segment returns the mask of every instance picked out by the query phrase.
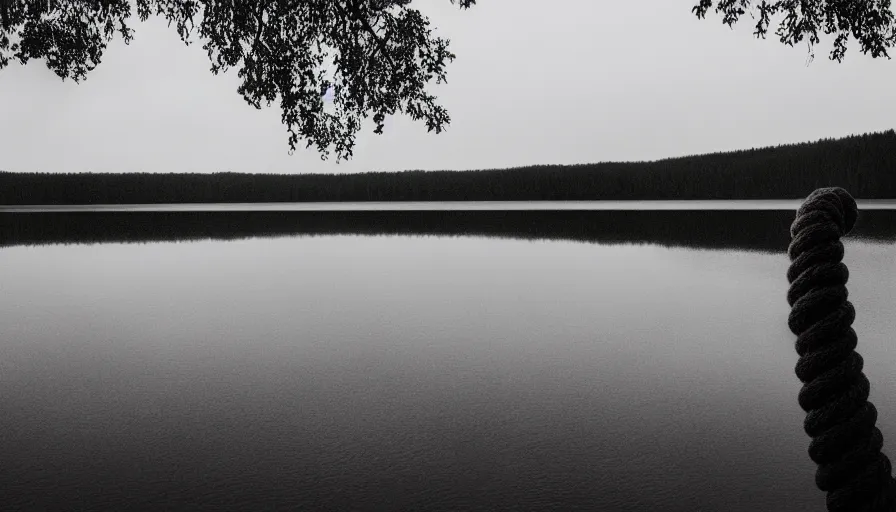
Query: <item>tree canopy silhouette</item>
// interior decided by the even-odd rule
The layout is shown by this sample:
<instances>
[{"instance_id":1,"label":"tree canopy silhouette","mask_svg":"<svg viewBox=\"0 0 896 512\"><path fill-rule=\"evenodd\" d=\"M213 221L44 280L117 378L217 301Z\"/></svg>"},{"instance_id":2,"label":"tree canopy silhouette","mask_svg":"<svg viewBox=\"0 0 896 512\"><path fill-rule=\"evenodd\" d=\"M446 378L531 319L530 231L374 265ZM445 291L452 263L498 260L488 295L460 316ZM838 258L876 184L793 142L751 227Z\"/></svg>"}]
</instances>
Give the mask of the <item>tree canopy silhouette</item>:
<instances>
[{"instance_id":1,"label":"tree canopy silhouette","mask_svg":"<svg viewBox=\"0 0 896 512\"><path fill-rule=\"evenodd\" d=\"M109 41L119 35L127 45L133 39L134 30L128 26L134 5L141 22L153 15L161 16L174 26L183 42L189 45L197 35L207 52L213 74L236 67L242 82L237 91L256 109L279 99L291 153L302 139L308 148L314 144L324 160L333 146L338 160L350 158L362 120L372 116L376 133L382 133L385 116L400 113L425 122L429 131L441 132L450 122L449 114L425 88L434 79L437 84L445 80L445 66L456 57L448 50L449 40L433 35L429 19L408 6L408 0L4 0L0 2L0 70L14 59L24 65L33 59L45 58L47 67L61 78L80 82L99 64ZM449 0L465 10L477 0ZM332 107L328 111L323 95L332 90Z\"/></svg>"},{"instance_id":2,"label":"tree canopy silhouette","mask_svg":"<svg viewBox=\"0 0 896 512\"><path fill-rule=\"evenodd\" d=\"M775 32L781 42L791 46L806 39L811 56L814 57L814 46L820 42L819 34L836 35L829 58L842 63L846 50L846 44L850 34L857 40L864 54L870 53L873 58L882 57L890 58L887 49L896 45L896 26L890 0L762 0L757 2L750 0L700 0L692 9L699 19L704 19L708 11L715 5L715 11L729 27L733 27L748 11L756 22L753 35L765 39L774 16L783 15Z\"/></svg>"},{"instance_id":3,"label":"tree canopy silhouette","mask_svg":"<svg viewBox=\"0 0 896 512\"><path fill-rule=\"evenodd\" d=\"M376 133L382 133L385 117L400 112L425 123L429 131L442 132L451 121L448 112L427 89L427 84L445 82L446 65L455 58L446 39L434 35L428 18L409 6L412 0L1 0L0 5L0 70L15 59L23 65L34 59L45 59L47 67L63 79L81 80L98 65L109 42L118 35L128 45L135 33L128 25L134 8L142 22L154 15L164 17L187 45L200 38L215 74L237 67L242 83L237 90L249 104L259 109L279 99L291 153L302 140L306 148L314 145L325 160L333 147L338 160L350 158L362 120L373 117ZM754 34L765 39L774 16L783 15L776 32L781 42L791 46L806 39L811 53L821 34L836 35L830 58L842 62L850 34L857 39L864 54L890 58L887 50L896 44L896 22L888 0L845 1L841 0L700 0L692 9L698 18L704 18L712 7L731 28L748 12L757 20ZM449 0L465 10L477 0ZM332 106L325 105L326 92L332 92Z\"/></svg>"}]
</instances>

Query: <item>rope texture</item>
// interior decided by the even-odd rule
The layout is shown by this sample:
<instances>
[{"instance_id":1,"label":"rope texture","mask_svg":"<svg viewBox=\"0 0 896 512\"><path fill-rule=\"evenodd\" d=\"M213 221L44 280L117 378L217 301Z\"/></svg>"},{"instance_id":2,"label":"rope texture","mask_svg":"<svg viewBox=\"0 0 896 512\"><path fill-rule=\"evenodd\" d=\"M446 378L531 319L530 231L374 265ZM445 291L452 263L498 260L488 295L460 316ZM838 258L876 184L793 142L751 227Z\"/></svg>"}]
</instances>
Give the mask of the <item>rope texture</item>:
<instances>
[{"instance_id":1,"label":"rope texture","mask_svg":"<svg viewBox=\"0 0 896 512\"><path fill-rule=\"evenodd\" d=\"M854 227L858 214L856 202L844 188L819 188L810 194L798 210L790 231L792 239L787 252L791 263L787 273L790 286L787 296L791 309L788 321L790 329L797 337L795 344L799 359L794 371L803 384L798 397L799 404L806 413L803 430L812 438L808 451L810 457L818 466L815 480L819 489L827 493L827 511L874 512L896 512L896 482L892 479L890 459L881 452L883 444L882 434L876 426L877 410L868 400L871 385L863 372L863 358L856 352L857 336L852 326L856 313L845 286L850 274L843 261L844 247L840 239Z\"/></svg>"}]
</instances>

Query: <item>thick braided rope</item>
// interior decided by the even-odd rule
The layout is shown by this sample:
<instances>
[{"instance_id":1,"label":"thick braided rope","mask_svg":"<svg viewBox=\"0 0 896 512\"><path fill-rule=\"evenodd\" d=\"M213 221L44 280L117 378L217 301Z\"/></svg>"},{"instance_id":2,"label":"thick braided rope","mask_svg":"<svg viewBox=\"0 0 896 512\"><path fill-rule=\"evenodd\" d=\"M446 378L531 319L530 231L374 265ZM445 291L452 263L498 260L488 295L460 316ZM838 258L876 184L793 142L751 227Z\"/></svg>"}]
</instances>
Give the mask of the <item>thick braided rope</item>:
<instances>
[{"instance_id":1,"label":"thick braided rope","mask_svg":"<svg viewBox=\"0 0 896 512\"><path fill-rule=\"evenodd\" d=\"M858 339L852 326L856 311L847 297L848 267L842 262L844 248L840 238L851 230L858 216L856 201L843 188L835 187L815 190L799 208L791 228L792 239L788 251L791 264L786 275L791 286L786 297L790 306L789 327L797 337L795 345L799 358L795 371L803 386L797 398L806 415L804 430L812 439L808 451L811 459L817 464L816 483L819 489L827 492L827 511L896 512L896 486L892 477L890 460L881 451L884 439L876 426L877 410L868 400L870 384L863 372L863 359L855 350Z\"/></svg>"}]
</instances>

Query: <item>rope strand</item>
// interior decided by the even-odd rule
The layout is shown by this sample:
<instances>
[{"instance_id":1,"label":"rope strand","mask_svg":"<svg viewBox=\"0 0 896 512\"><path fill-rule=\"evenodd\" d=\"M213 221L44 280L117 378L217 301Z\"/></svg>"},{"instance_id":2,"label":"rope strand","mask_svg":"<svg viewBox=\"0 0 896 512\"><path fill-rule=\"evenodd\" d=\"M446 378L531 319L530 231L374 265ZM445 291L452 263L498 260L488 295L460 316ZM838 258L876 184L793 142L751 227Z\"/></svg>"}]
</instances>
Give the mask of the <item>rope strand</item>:
<instances>
[{"instance_id":1,"label":"rope strand","mask_svg":"<svg viewBox=\"0 0 896 512\"><path fill-rule=\"evenodd\" d=\"M896 484L892 477L890 460L881 451L883 444L882 434L876 426L877 410L868 400L871 385L863 372L863 359L856 351L857 335L852 327L855 311L845 286L849 276L848 268L843 262L844 248L840 239L854 227L858 214L856 202L845 189L833 187L816 189L799 208L790 230L792 239L787 252L791 262L787 275L790 286L787 297L791 310L788 321L791 331L798 336L794 346L800 357L794 371L803 384L798 397L799 406L807 413L803 428L812 439L808 451L810 457L817 465L816 486L827 493L827 511L832 512L896 512Z\"/></svg>"}]
</instances>

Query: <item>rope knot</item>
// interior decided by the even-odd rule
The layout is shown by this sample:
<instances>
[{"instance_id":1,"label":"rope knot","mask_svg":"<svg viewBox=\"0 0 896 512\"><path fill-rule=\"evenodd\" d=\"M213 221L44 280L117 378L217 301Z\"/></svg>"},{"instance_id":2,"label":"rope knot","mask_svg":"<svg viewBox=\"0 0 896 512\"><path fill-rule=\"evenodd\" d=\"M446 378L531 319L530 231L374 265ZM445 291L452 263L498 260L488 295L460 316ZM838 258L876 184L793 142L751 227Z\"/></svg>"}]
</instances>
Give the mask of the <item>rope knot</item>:
<instances>
[{"instance_id":1,"label":"rope knot","mask_svg":"<svg viewBox=\"0 0 896 512\"><path fill-rule=\"evenodd\" d=\"M851 231L854 226L858 216L858 208L855 200L846 190L840 187L827 187L817 189L810 194L797 211L797 221L801 218L814 218L813 213L817 212L836 224L840 231L841 236L845 235ZM791 235L795 236L803 224L795 222L791 229Z\"/></svg>"}]
</instances>

